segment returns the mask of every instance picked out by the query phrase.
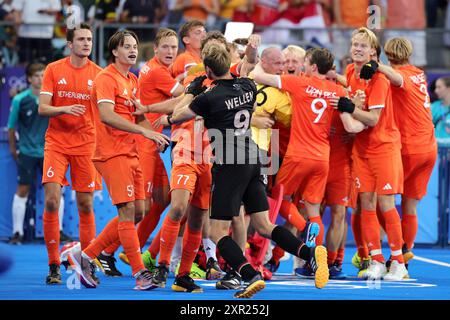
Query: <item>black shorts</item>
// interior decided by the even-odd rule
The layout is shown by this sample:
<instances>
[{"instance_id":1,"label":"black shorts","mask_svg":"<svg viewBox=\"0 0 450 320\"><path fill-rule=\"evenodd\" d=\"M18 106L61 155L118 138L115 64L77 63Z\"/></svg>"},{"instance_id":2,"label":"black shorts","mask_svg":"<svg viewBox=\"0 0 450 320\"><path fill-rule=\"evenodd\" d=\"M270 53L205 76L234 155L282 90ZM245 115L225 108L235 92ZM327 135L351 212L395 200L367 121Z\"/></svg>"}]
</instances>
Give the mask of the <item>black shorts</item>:
<instances>
[{"instance_id":1,"label":"black shorts","mask_svg":"<svg viewBox=\"0 0 450 320\"><path fill-rule=\"evenodd\" d=\"M239 215L241 203L245 208L245 212L248 214L265 211L269 209L265 187L261 173L260 164L224 165L218 165L214 164L212 171L212 182L210 218L218 220L232 220L232 218Z\"/></svg>"},{"instance_id":2,"label":"black shorts","mask_svg":"<svg viewBox=\"0 0 450 320\"><path fill-rule=\"evenodd\" d=\"M43 158L33 157L29 156L19 153L17 160L17 171L18 175L17 179L19 185L31 185L36 178L36 170L40 170L42 173L43 163Z\"/></svg>"}]
</instances>

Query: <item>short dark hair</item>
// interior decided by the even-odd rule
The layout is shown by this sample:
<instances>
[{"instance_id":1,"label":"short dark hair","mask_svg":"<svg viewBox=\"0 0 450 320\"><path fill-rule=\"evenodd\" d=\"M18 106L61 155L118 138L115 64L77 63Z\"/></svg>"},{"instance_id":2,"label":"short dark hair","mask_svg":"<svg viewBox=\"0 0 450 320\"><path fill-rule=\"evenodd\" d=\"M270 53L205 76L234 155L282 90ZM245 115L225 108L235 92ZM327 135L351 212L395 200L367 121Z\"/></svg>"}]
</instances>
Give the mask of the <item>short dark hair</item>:
<instances>
[{"instance_id":1,"label":"short dark hair","mask_svg":"<svg viewBox=\"0 0 450 320\"><path fill-rule=\"evenodd\" d=\"M206 47L202 52L203 56L203 62L205 66L210 68L214 74L219 77L225 75L229 71L231 62L231 58L230 54L226 48L217 44L211 44Z\"/></svg>"},{"instance_id":2,"label":"short dark hair","mask_svg":"<svg viewBox=\"0 0 450 320\"><path fill-rule=\"evenodd\" d=\"M36 72L42 71L44 70L46 66L44 64L35 62L33 63L31 63L26 66L26 76L29 77L33 76Z\"/></svg>"},{"instance_id":3,"label":"short dark hair","mask_svg":"<svg viewBox=\"0 0 450 320\"><path fill-rule=\"evenodd\" d=\"M193 28L198 27L200 26L205 27L205 24L202 22L198 20L192 20L185 23L181 26L179 30L179 34L181 41L186 48L186 45L183 40L184 37L189 36L189 33Z\"/></svg>"},{"instance_id":4,"label":"short dark hair","mask_svg":"<svg viewBox=\"0 0 450 320\"><path fill-rule=\"evenodd\" d=\"M322 48L313 48L306 51L305 59L308 58L311 65L316 64L318 68L318 72L323 75L324 75L330 70L333 68L334 61L335 57L334 56L328 49Z\"/></svg>"},{"instance_id":5,"label":"short dark hair","mask_svg":"<svg viewBox=\"0 0 450 320\"><path fill-rule=\"evenodd\" d=\"M441 77L436 80L441 80L448 89L450 86L450 76L443 76L445 77Z\"/></svg>"},{"instance_id":6,"label":"short dark hair","mask_svg":"<svg viewBox=\"0 0 450 320\"><path fill-rule=\"evenodd\" d=\"M132 36L136 41L139 46L139 40L137 36L134 32L129 30L123 29L124 30L119 30L115 32L115 34L111 36L108 42L108 51L110 55L110 56L113 60L114 63L115 61L115 57L112 50L116 50L119 46L123 46L124 42L126 36Z\"/></svg>"},{"instance_id":7,"label":"short dark hair","mask_svg":"<svg viewBox=\"0 0 450 320\"><path fill-rule=\"evenodd\" d=\"M225 37L221 32L216 30L217 31L211 31L207 33L205 39L202 40L201 45L201 50L203 50L205 46L209 41L213 40L217 40L217 41L222 43L227 47L228 47L228 43Z\"/></svg>"},{"instance_id":8,"label":"short dark hair","mask_svg":"<svg viewBox=\"0 0 450 320\"><path fill-rule=\"evenodd\" d=\"M91 28L89 24L83 22L78 26L72 29L67 29L66 40L72 42L73 42L74 37L75 35L75 31L77 30L86 29L92 32Z\"/></svg>"}]
</instances>

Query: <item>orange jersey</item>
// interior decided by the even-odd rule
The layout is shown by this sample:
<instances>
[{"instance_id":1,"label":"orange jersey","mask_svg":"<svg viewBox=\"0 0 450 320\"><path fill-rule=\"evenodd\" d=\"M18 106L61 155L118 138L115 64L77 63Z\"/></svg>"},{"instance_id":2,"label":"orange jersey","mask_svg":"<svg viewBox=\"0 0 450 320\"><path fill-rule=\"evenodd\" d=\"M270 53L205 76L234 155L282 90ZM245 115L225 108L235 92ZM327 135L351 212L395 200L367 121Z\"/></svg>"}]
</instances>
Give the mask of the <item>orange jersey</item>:
<instances>
[{"instance_id":1,"label":"orange jersey","mask_svg":"<svg viewBox=\"0 0 450 320\"><path fill-rule=\"evenodd\" d=\"M366 97L364 111L381 108L382 109L378 123L374 127L370 127L356 135L353 152L358 156L364 158L385 156L400 148L400 133L395 123L390 83L386 76L377 72L369 82L365 91Z\"/></svg>"},{"instance_id":2,"label":"orange jersey","mask_svg":"<svg viewBox=\"0 0 450 320\"><path fill-rule=\"evenodd\" d=\"M127 77L123 76L112 63L97 75L93 85L91 101L93 107L96 112L96 131L97 135L96 144L96 148L93 160L100 161L105 161L111 158L119 155L136 156L137 154L135 134L116 129L108 125L103 124L100 120L97 108L101 102L108 102L114 104L114 111L120 116L130 122L135 122L135 117L131 114L136 110L131 100L133 96L139 96L138 84L138 80L136 76L129 72Z\"/></svg>"},{"instance_id":3,"label":"orange jersey","mask_svg":"<svg viewBox=\"0 0 450 320\"><path fill-rule=\"evenodd\" d=\"M289 143L286 155L295 158L305 158L317 160L328 161L330 150L329 136L332 114L334 109L330 105L329 98L336 97L345 96L346 92L342 87L328 80L323 80L316 77L312 77L288 75L280 76L280 89L288 91L290 94L292 102L292 112L291 131Z\"/></svg>"},{"instance_id":4,"label":"orange jersey","mask_svg":"<svg viewBox=\"0 0 450 320\"><path fill-rule=\"evenodd\" d=\"M428 94L426 76L422 70L411 65L405 65L395 70L403 76L403 83L402 87L391 86L395 120L401 134L402 154L413 154L426 153L436 148L436 140L434 134L434 129L430 107L430 98Z\"/></svg>"},{"instance_id":5,"label":"orange jersey","mask_svg":"<svg viewBox=\"0 0 450 320\"><path fill-rule=\"evenodd\" d=\"M169 70L169 68L160 63L156 56L145 64L140 70L139 77L140 99L142 104L148 105L164 101L170 99L173 93L180 84L172 76ZM150 123L161 117L161 114L155 113L147 113L146 116ZM161 127L157 130L161 132L163 128Z\"/></svg>"},{"instance_id":6,"label":"orange jersey","mask_svg":"<svg viewBox=\"0 0 450 320\"><path fill-rule=\"evenodd\" d=\"M195 117L195 118L181 124L172 126L172 140L177 141L177 145L174 150L176 154L185 154L193 153L198 155L202 155L207 148L209 148L209 138L206 131L204 129L204 123L203 118L199 117ZM185 84L186 86L191 82L198 76L205 75L204 71L195 75L188 76L185 80ZM203 83L205 86L210 87L212 84L212 80L206 78Z\"/></svg>"},{"instance_id":7,"label":"orange jersey","mask_svg":"<svg viewBox=\"0 0 450 320\"><path fill-rule=\"evenodd\" d=\"M51 150L70 155L92 155L95 147L95 133L93 116L90 104L92 83L96 76L102 69L90 60L81 68L74 67L70 62L70 58L68 57L59 60L48 65L44 73L43 83L40 94L44 95L48 95L52 97L51 105L58 107L80 104L86 106L86 112L81 116L68 115L66 114L50 118L48 127L45 138L45 150Z\"/></svg>"},{"instance_id":8,"label":"orange jersey","mask_svg":"<svg viewBox=\"0 0 450 320\"><path fill-rule=\"evenodd\" d=\"M202 61L201 57L189 51L185 51L185 52L177 56L171 68L172 70L172 76L175 78L181 74L183 74L187 77L187 69L198 64L202 63Z\"/></svg>"},{"instance_id":9,"label":"orange jersey","mask_svg":"<svg viewBox=\"0 0 450 320\"><path fill-rule=\"evenodd\" d=\"M346 138L344 137L348 134L344 127L344 126L340 117L340 111L335 110L332 117L331 129L330 140L330 167L336 164L349 163L351 158L352 151L353 145L353 141L350 137Z\"/></svg>"},{"instance_id":10,"label":"orange jersey","mask_svg":"<svg viewBox=\"0 0 450 320\"><path fill-rule=\"evenodd\" d=\"M355 94L357 90L361 90L364 91L369 83L365 79L361 79L356 75L355 70L355 66L353 63L348 65L345 72L345 76L347 80L347 89L350 93L352 97Z\"/></svg>"}]
</instances>

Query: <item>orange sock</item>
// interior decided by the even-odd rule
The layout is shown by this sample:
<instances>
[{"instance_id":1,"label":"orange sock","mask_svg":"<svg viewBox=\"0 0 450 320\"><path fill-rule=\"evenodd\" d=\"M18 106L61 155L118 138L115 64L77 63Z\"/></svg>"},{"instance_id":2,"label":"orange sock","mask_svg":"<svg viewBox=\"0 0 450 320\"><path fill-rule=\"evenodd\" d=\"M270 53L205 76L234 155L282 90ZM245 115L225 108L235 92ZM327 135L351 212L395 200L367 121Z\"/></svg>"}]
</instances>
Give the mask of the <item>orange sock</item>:
<instances>
[{"instance_id":1,"label":"orange sock","mask_svg":"<svg viewBox=\"0 0 450 320\"><path fill-rule=\"evenodd\" d=\"M193 263L200 245L202 241L202 230L195 231L191 230L187 223L183 237L183 243L181 260L178 275L182 275L189 274Z\"/></svg>"},{"instance_id":2,"label":"orange sock","mask_svg":"<svg viewBox=\"0 0 450 320\"><path fill-rule=\"evenodd\" d=\"M44 210L43 218L43 222L44 238L47 250L48 257L48 261L49 265L54 264L60 265L59 249L60 239L60 229L59 222L58 211L54 212L49 212L46 210Z\"/></svg>"},{"instance_id":3,"label":"orange sock","mask_svg":"<svg viewBox=\"0 0 450 320\"><path fill-rule=\"evenodd\" d=\"M379 228L380 228L377 217L376 211L362 210L361 217L361 225L362 235L364 240L367 244L371 256L373 260L384 263L384 258L382 254L380 239L380 235Z\"/></svg>"},{"instance_id":4,"label":"orange sock","mask_svg":"<svg viewBox=\"0 0 450 320\"><path fill-rule=\"evenodd\" d=\"M416 237L418 228L418 224L417 215L413 214L407 214L403 213L402 218L401 225L402 223L402 232L404 243L405 243L408 250L410 250L413 248L415 239Z\"/></svg>"},{"instance_id":5,"label":"orange sock","mask_svg":"<svg viewBox=\"0 0 450 320\"><path fill-rule=\"evenodd\" d=\"M342 265L343 263L345 251L345 248L342 248L338 249L338 251L337 256L335 261L338 265Z\"/></svg>"},{"instance_id":6,"label":"orange sock","mask_svg":"<svg viewBox=\"0 0 450 320\"><path fill-rule=\"evenodd\" d=\"M280 259L284 256L285 252L282 248L277 245L273 248L272 253L272 259L277 263L279 263Z\"/></svg>"},{"instance_id":7,"label":"orange sock","mask_svg":"<svg viewBox=\"0 0 450 320\"><path fill-rule=\"evenodd\" d=\"M180 221L173 221L168 214L164 221L163 225L161 229L160 244L160 254L158 262L160 264L165 264L168 266L170 263L171 254L175 245L178 235L180 227Z\"/></svg>"},{"instance_id":8,"label":"orange sock","mask_svg":"<svg viewBox=\"0 0 450 320\"><path fill-rule=\"evenodd\" d=\"M327 261L329 266L331 266L336 260L338 254L337 252L327 251Z\"/></svg>"},{"instance_id":9,"label":"orange sock","mask_svg":"<svg viewBox=\"0 0 450 320\"><path fill-rule=\"evenodd\" d=\"M316 239L316 245L322 245L325 231L324 229L325 229L320 216L315 216L317 217L310 217L310 222L312 222L316 223L320 226L320 230L319 234Z\"/></svg>"},{"instance_id":10,"label":"orange sock","mask_svg":"<svg viewBox=\"0 0 450 320\"><path fill-rule=\"evenodd\" d=\"M369 258L369 256L368 249L364 240L362 236L361 223L361 214L352 214L351 217L351 226L354 237L358 252L358 256L365 259Z\"/></svg>"},{"instance_id":11,"label":"orange sock","mask_svg":"<svg viewBox=\"0 0 450 320\"><path fill-rule=\"evenodd\" d=\"M120 239L117 239L113 244L109 246L105 249L103 250L106 254L110 255L114 255L114 254L120 246L121 244Z\"/></svg>"},{"instance_id":12,"label":"orange sock","mask_svg":"<svg viewBox=\"0 0 450 320\"><path fill-rule=\"evenodd\" d=\"M98 236L98 237L93 240L90 244L83 252L88 255L91 259L95 259L102 251L118 241L119 241L118 226L118 217L115 217L109 222Z\"/></svg>"},{"instance_id":13,"label":"orange sock","mask_svg":"<svg viewBox=\"0 0 450 320\"><path fill-rule=\"evenodd\" d=\"M94 212L85 213L79 212L79 237L81 245L81 249L84 250L91 242L95 237L96 233L95 220Z\"/></svg>"},{"instance_id":14,"label":"orange sock","mask_svg":"<svg viewBox=\"0 0 450 320\"><path fill-rule=\"evenodd\" d=\"M156 258L160 250L160 244L161 228L153 239L148 250L150 253L152 258Z\"/></svg>"},{"instance_id":15,"label":"orange sock","mask_svg":"<svg viewBox=\"0 0 450 320\"><path fill-rule=\"evenodd\" d=\"M396 208L390 210L383 213L386 223L386 231L388 239L389 244L391 249L391 259L396 260L400 263L404 263L402 251L403 240L402 233L402 228L400 218Z\"/></svg>"},{"instance_id":16,"label":"orange sock","mask_svg":"<svg viewBox=\"0 0 450 320\"><path fill-rule=\"evenodd\" d=\"M290 202L286 200L283 200L280 208L280 212L283 218L284 218L297 228L297 230L302 231L305 229L306 224L306 220L301 215L295 206Z\"/></svg>"},{"instance_id":17,"label":"orange sock","mask_svg":"<svg viewBox=\"0 0 450 320\"><path fill-rule=\"evenodd\" d=\"M139 241L135 227L134 222L132 221L123 221L118 223L118 233L123 247L131 266L132 270L132 275L134 275L145 268L144 264L143 264L140 252Z\"/></svg>"},{"instance_id":18,"label":"orange sock","mask_svg":"<svg viewBox=\"0 0 450 320\"><path fill-rule=\"evenodd\" d=\"M141 249L143 248L150 235L154 230L158 224L161 214L164 210L166 208L156 202L152 204L152 205L149 211L145 216L143 220L139 224L137 230L138 235Z\"/></svg>"}]
</instances>

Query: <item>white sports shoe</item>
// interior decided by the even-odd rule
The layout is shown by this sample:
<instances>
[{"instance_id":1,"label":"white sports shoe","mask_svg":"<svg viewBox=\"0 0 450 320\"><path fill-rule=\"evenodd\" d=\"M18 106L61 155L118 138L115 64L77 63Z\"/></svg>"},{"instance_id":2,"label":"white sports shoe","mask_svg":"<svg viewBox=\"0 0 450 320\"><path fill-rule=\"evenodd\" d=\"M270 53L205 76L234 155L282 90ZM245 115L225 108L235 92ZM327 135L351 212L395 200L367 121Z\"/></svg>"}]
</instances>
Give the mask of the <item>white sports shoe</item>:
<instances>
[{"instance_id":1,"label":"white sports shoe","mask_svg":"<svg viewBox=\"0 0 450 320\"><path fill-rule=\"evenodd\" d=\"M377 261L376 260L372 260L365 274L365 278L367 279L374 280L378 280L383 278L383 277L386 273L387 272L385 264Z\"/></svg>"},{"instance_id":2,"label":"white sports shoe","mask_svg":"<svg viewBox=\"0 0 450 320\"><path fill-rule=\"evenodd\" d=\"M389 272L385 275L383 279L389 281L400 281L406 277L408 276L408 272L405 266L405 264L400 264L398 261L394 260L391 263L391 264Z\"/></svg>"}]
</instances>

